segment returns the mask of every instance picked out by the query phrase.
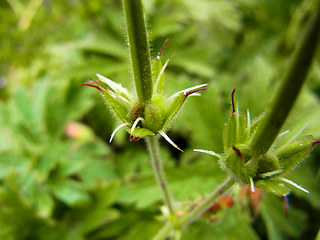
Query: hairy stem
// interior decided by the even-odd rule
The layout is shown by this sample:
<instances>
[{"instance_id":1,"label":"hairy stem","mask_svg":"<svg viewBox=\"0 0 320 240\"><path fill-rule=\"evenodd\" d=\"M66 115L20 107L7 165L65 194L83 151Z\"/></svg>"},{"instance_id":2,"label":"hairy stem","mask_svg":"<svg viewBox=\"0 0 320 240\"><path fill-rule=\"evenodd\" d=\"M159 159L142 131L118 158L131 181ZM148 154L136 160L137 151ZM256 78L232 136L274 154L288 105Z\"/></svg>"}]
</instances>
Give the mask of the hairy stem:
<instances>
[{"instance_id":1,"label":"hairy stem","mask_svg":"<svg viewBox=\"0 0 320 240\"><path fill-rule=\"evenodd\" d=\"M165 225L160 230L152 239L153 240L164 240L170 233L174 228L175 227L171 221L167 221Z\"/></svg>"},{"instance_id":2,"label":"hairy stem","mask_svg":"<svg viewBox=\"0 0 320 240\"><path fill-rule=\"evenodd\" d=\"M171 216L172 216L174 212L172 204L172 199L168 189L167 183L161 160L160 151L159 136L148 136L144 139L146 139L147 146L149 153L155 177L159 187L161 190L163 197L164 202L168 209Z\"/></svg>"},{"instance_id":3,"label":"hairy stem","mask_svg":"<svg viewBox=\"0 0 320 240\"><path fill-rule=\"evenodd\" d=\"M178 223L175 223L168 221L152 240L162 240L166 238L172 230L190 222L190 221L194 220L201 215L201 213L205 212L216 199L233 186L234 182L233 178L231 177L230 177L224 181L221 185L212 192L196 207L190 212L179 220Z\"/></svg>"},{"instance_id":4,"label":"hairy stem","mask_svg":"<svg viewBox=\"0 0 320 240\"><path fill-rule=\"evenodd\" d=\"M198 217L209 208L211 204L215 201L217 197L221 196L224 192L233 186L234 182L233 178L231 177L230 177L224 181L219 187L212 192L196 207L189 213L187 215L180 219L179 224L182 225L187 223L193 220Z\"/></svg>"},{"instance_id":5,"label":"hairy stem","mask_svg":"<svg viewBox=\"0 0 320 240\"><path fill-rule=\"evenodd\" d=\"M152 76L150 56L149 47L147 37L146 26L142 3L141 0L123 0L123 4L128 36L128 39L134 78L137 94L140 102L144 102L145 103L151 101L153 87L152 80Z\"/></svg>"},{"instance_id":6,"label":"hairy stem","mask_svg":"<svg viewBox=\"0 0 320 240\"><path fill-rule=\"evenodd\" d=\"M294 104L305 81L312 62L312 60L315 54L320 32L320 15L319 6L317 6L313 15L305 27L305 31L293 55L287 71L275 96L270 108L267 112L262 124L253 138L251 144L253 150L257 155L262 154L268 151L274 141Z\"/></svg>"}]
</instances>

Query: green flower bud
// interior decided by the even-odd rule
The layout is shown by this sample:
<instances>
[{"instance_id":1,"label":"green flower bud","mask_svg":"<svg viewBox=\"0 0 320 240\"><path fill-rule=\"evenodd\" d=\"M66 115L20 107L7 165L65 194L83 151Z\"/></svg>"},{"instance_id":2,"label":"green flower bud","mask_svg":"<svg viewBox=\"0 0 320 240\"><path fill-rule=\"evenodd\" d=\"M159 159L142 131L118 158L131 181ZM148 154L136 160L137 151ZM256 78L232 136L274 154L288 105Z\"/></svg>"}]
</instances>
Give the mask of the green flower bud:
<instances>
[{"instance_id":1,"label":"green flower bud","mask_svg":"<svg viewBox=\"0 0 320 240\"><path fill-rule=\"evenodd\" d=\"M235 106L234 99L234 89L231 96L232 100L232 111L223 132L224 153L220 155L210 151L198 149L194 151L207 153L219 158L220 165L234 177L240 184L250 185L253 192L255 186L272 192L279 196L286 196L290 191L288 184L308 193L308 191L291 181L281 176L286 173L301 163L307 156L315 144L319 143L320 141L315 141L312 136L305 136L295 140L291 140L282 144L280 140L284 134L280 134L276 140L274 146L266 153L261 155L252 149L251 141L256 131L260 126L263 114L255 122L251 123L249 111L247 111L247 116L243 116Z\"/></svg>"},{"instance_id":2,"label":"green flower bud","mask_svg":"<svg viewBox=\"0 0 320 240\"><path fill-rule=\"evenodd\" d=\"M225 157L220 158L220 164L226 168L235 177L243 184L247 184L249 183L249 179L254 177L257 171L259 162L252 158L250 151L251 150L247 147L248 146L243 144L239 144L235 146L234 146L227 151Z\"/></svg>"},{"instance_id":3,"label":"green flower bud","mask_svg":"<svg viewBox=\"0 0 320 240\"><path fill-rule=\"evenodd\" d=\"M259 161L258 159L259 164L257 177L258 179L261 175L263 176L267 176L263 174L265 174L271 172L279 171L280 169L279 159L273 154L267 153L260 157Z\"/></svg>"},{"instance_id":4,"label":"green flower bud","mask_svg":"<svg viewBox=\"0 0 320 240\"><path fill-rule=\"evenodd\" d=\"M138 103L135 97L119 84L114 82L109 79L97 74L99 80L82 84L82 86L88 86L96 88L101 92L104 99L123 123L111 134L110 143L116 132L123 127L127 127L127 130L130 134L130 142L149 135L161 134L167 141L177 149L181 150L177 145L173 143L169 137L164 132L167 127L182 106L188 96L195 95L200 95L196 92L204 90L207 84L204 84L193 87L177 92L167 99L163 95L165 78L164 80L164 71L168 63L168 60L163 66L160 60L160 56L168 39L163 46L159 54L152 64L152 77L153 89L151 99L144 98L140 96L147 96L150 92L145 94L140 92ZM139 90L143 91L143 87Z\"/></svg>"},{"instance_id":5,"label":"green flower bud","mask_svg":"<svg viewBox=\"0 0 320 240\"><path fill-rule=\"evenodd\" d=\"M148 129L156 133L157 132L163 128L163 120L162 115L159 109L155 104L151 103L150 103L146 105L144 114L144 118L145 120L143 126Z\"/></svg>"}]
</instances>

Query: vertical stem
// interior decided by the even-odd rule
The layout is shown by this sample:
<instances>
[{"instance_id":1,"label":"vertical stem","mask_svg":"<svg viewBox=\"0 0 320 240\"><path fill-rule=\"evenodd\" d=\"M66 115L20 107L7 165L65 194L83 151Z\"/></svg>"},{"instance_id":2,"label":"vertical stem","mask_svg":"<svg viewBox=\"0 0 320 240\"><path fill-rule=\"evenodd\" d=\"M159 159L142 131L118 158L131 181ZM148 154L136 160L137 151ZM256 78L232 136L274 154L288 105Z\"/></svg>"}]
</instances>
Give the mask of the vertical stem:
<instances>
[{"instance_id":1,"label":"vertical stem","mask_svg":"<svg viewBox=\"0 0 320 240\"><path fill-rule=\"evenodd\" d=\"M172 199L167 186L167 182L166 179L161 160L160 151L159 140L158 142L159 136L147 136L146 139L147 146L149 153L155 177L159 187L161 190L165 204L168 208L170 215L173 215L174 212L172 204Z\"/></svg>"},{"instance_id":2,"label":"vertical stem","mask_svg":"<svg viewBox=\"0 0 320 240\"><path fill-rule=\"evenodd\" d=\"M127 28L129 46L134 77L137 94L140 102L149 102L151 98L153 89L151 65L149 47L147 38L146 25L144 16L143 7L141 0L123 0L123 5Z\"/></svg>"},{"instance_id":3,"label":"vertical stem","mask_svg":"<svg viewBox=\"0 0 320 240\"><path fill-rule=\"evenodd\" d=\"M261 126L257 131L252 140L251 145L256 154L262 154L268 151L274 141L294 104L305 81L312 62L313 57L315 54L320 32L320 8L318 3L314 13L310 20L306 25L304 34L295 51L287 71L283 79L269 110L268 110Z\"/></svg>"}]
</instances>

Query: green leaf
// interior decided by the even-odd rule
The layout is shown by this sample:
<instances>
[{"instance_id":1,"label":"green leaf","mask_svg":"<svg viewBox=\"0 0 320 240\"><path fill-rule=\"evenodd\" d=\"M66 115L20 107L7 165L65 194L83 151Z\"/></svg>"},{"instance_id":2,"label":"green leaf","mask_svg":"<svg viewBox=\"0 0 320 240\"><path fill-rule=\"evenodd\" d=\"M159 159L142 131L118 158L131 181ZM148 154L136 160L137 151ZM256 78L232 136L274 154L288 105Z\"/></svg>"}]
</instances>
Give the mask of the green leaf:
<instances>
[{"instance_id":1,"label":"green leaf","mask_svg":"<svg viewBox=\"0 0 320 240\"><path fill-rule=\"evenodd\" d=\"M260 238L251 227L250 216L244 212L237 200L234 204L230 209L222 209L223 211L221 215L215 216L218 219L211 221L205 219L201 219L191 224L183 233L182 239L187 240L199 239L204 240L210 240L214 238L221 240L236 239L241 239L256 240Z\"/></svg>"},{"instance_id":2,"label":"green leaf","mask_svg":"<svg viewBox=\"0 0 320 240\"><path fill-rule=\"evenodd\" d=\"M74 181L72 180L59 180L50 184L50 186L55 196L60 200L66 204L72 206L76 205L80 205L88 202L89 200L89 196L82 184Z\"/></svg>"},{"instance_id":3,"label":"green leaf","mask_svg":"<svg viewBox=\"0 0 320 240\"><path fill-rule=\"evenodd\" d=\"M86 235L93 235L97 232L104 228L108 224L115 221L119 218L119 211L108 207L114 204L117 198L119 187L119 182L106 183L100 181L90 193L92 198L88 204L76 207L72 209L70 213L71 217L67 219L66 226L63 230L64 231L65 239L82 239Z\"/></svg>"},{"instance_id":4,"label":"green leaf","mask_svg":"<svg viewBox=\"0 0 320 240\"><path fill-rule=\"evenodd\" d=\"M168 187L172 193L176 201L190 201L190 199L196 199L200 196L210 192L220 183L225 176L218 167L218 162L211 159L201 161L199 160L192 164L187 163L178 168L168 165L170 157L167 152L162 152L163 159L166 159L165 164L165 170L169 184ZM151 171L151 167L147 165L144 161L139 168L142 170L142 174L135 174L133 178L129 178L121 189L119 199L121 203L128 204L133 204L140 209L144 209L149 207L157 202L162 202L161 194L157 187L156 181ZM191 159L195 159L197 154L193 152L189 152L189 156ZM142 157L138 154L139 159Z\"/></svg>"},{"instance_id":5,"label":"green leaf","mask_svg":"<svg viewBox=\"0 0 320 240\"><path fill-rule=\"evenodd\" d=\"M29 165L28 160L29 159L24 157L18 156L14 156L10 155L12 156L0 156L0 179L4 179L5 177L9 175L10 172L14 170L14 171L18 173L22 173L26 171Z\"/></svg>"},{"instance_id":6,"label":"green leaf","mask_svg":"<svg viewBox=\"0 0 320 240\"><path fill-rule=\"evenodd\" d=\"M144 219L146 220L141 220L133 224L128 231L123 234L122 235L119 239L120 240L125 240L134 239L139 240L152 239L152 238L157 232L159 230L160 224L151 220L152 219Z\"/></svg>"},{"instance_id":7,"label":"green leaf","mask_svg":"<svg viewBox=\"0 0 320 240\"><path fill-rule=\"evenodd\" d=\"M45 218L50 218L54 208L54 200L53 200L51 195L48 192L40 191L37 189L38 191L35 192L33 198L33 200L37 209L37 212L38 216Z\"/></svg>"}]
</instances>

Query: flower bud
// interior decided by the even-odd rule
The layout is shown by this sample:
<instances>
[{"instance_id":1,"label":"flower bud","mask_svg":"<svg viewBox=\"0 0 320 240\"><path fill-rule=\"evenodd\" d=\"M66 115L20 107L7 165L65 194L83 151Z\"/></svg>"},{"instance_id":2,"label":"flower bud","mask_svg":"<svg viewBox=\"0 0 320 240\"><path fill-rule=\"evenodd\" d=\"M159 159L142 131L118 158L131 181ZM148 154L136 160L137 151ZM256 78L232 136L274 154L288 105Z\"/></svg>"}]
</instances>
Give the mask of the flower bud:
<instances>
[{"instance_id":1,"label":"flower bud","mask_svg":"<svg viewBox=\"0 0 320 240\"><path fill-rule=\"evenodd\" d=\"M144 124L144 127L156 133L157 132L162 129L163 123L163 119L161 114L159 110L155 104L151 103L150 103L146 105L144 114L144 118L145 120L143 126Z\"/></svg>"},{"instance_id":2,"label":"flower bud","mask_svg":"<svg viewBox=\"0 0 320 240\"><path fill-rule=\"evenodd\" d=\"M96 88L101 92L104 99L123 123L115 129L115 131L111 134L110 143L116 132L123 127L126 127L130 135L130 141L133 141L149 135L161 134L167 141L177 149L181 150L164 132L167 127L184 103L187 97L191 95L199 95L197 92L204 90L207 84L204 84L193 87L177 92L167 99L163 96L164 86L164 71L168 63L168 59L163 66L160 60L160 57L162 52L167 41L166 41L159 54L153 62L152 69L152 79L153 89L146 88L139 80L139 87L137 87L138 97L139 100L131 94L119 84L114 82L109 79L97 74L99 80L82 84L82 86L88 86Z\"/></svg>"},{"instance_id":3,"label":"flower bud","mask_svg":"<svg viewBox=\"0 0 320 240\"><path fill-rule=\"evenodd\" d=\"M290 188L286 185L290 185L307 193L309 192L299 185L282 176L302 162L311 150L319 141L315 141L312 136L304 136L294 141L290 140L284 143L280 141L276 141L271 149L267 153L261 154L257 153L252 147L251 141L262 122L263 114L255 122L251 123L250 115L248 110L246 117L241 114L235 106L234 99L235 90L232 91L232 111L223 131L224 154L217 154L211 151L198 149L195 151L207 153L219 158L220 164L227 171L241 184L250 185L252 193L255 187L270 191L279 196L287 196L290 192ZM277 139L278 140L285 134L280 134Z\"/></svg>"}]
</instances>

